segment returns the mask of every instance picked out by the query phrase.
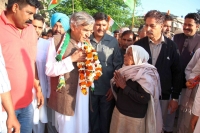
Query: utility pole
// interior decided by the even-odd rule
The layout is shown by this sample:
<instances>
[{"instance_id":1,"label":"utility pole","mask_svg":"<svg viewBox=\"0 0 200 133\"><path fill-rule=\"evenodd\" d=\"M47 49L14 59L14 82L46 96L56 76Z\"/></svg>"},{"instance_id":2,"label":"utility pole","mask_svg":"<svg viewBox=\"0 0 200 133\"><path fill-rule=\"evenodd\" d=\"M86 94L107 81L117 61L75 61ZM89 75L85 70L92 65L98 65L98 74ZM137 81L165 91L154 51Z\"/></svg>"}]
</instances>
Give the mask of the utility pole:
<instances>
[{"instance_id":1,"label":"utility pole","mask_svg":"<svg viewBox=\"0 0 200 133\"><path fill-rule=\"evenodd\" d=\"M134 0L134 6L133 13L132 24L132 28L134 28L134 21L135 13L136 1L138 0Z\"/></svg>"},{"instance_id":2,"label":"utility pole","mask_svg":"<svg viewBox=\"0 0 200 133\"><path fill-rule=\"evenodd\" d=\"M74 0L72 0L72 4L73 12L74 14Z\"/></svg>"}]
</instances>

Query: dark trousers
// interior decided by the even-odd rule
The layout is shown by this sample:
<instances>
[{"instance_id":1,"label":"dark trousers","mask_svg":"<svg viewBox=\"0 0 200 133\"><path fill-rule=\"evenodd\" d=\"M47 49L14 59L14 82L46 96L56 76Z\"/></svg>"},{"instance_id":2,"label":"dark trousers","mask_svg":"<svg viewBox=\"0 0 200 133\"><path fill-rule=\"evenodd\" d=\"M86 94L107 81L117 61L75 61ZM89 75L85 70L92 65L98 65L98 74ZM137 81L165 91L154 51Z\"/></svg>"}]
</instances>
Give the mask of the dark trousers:
<instances>
[{"instance_id":1,"label":"dark trousers","mask_svg":"<svg viewBox=\"0 0 200 133\"><path fill-rule=\"evenodd\" d=\"M106 100L107 97L103 95L94 95L93 92L90 96L90 111L89 115L90 125L90 133L109 133L111 119L113 110L115 105L115 101L114 98L110 101L109 102L107 101Z\"/></svg>"}]
</instances>

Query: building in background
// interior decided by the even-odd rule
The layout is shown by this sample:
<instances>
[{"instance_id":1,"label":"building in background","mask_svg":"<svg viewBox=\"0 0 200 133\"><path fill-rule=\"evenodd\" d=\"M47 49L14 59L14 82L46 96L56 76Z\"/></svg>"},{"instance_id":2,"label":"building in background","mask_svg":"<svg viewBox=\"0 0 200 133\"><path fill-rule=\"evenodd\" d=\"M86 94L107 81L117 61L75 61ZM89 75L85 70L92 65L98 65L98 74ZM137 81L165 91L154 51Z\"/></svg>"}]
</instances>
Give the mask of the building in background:
<instances>
[{"instance_id":1,"label":"building in background","mask_svg":"<svg viewBox=\"0 0 200 133\"><path fill-rule=\"evenodd\" d=\"M9 1L7 0L0 0L0 14L4 9L5 11L5 6L6 8L5 4Z\"/></svg>"}]
</instances>

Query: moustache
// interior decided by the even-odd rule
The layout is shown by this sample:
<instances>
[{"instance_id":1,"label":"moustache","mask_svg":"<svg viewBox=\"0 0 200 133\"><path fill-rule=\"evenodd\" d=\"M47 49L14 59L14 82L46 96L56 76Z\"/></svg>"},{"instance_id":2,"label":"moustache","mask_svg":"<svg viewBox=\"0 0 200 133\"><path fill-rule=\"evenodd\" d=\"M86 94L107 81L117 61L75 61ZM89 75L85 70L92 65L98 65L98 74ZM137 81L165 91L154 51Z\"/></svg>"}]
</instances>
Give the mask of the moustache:
<instances>
[{"instance_id":1,"label":"moustache","mask_svg":"<svg viewBox=\"0 0 200 133\"><path fill-rule=\"evenodd\" d=\"M55 31L54 34L54 35L58 34L62 34L58 31Z\"/></svg>"},{"instance_id":2,"label":"moustache","mask_svg":"<svg viewBox=\"0 0 200 133\"><path fill-rule=\"evenodd\" d=\"M28 20L24 23L32 24L32 20Z\"/></svg>"},{"instance_id":3,"label":"moustache","mask_svg":"<svg viewBox=\"0 0 200 133\"><path fill-rule=\"evenodd\" d=\"M105 32L102 30L96 30L99 32Z\"/></svg>"},{"instance_id":4,"label":"moustache","mask_svg":"<svg viewBox=\"0 0 200 133\"><path fill-rule=\"evenodd\" d=\"M163 33L167 34L170 33L170 32L171 31L167 30Z\"/></svg>"},{"instance_id":5,"label":"moustache","mask_svg":"<svg viewBox=\"0 0 200 133\"><path fill-rule=\"evenodd\" d=\"M147 34L154 34L150 31L146 31Z\"/></svg>"},{"instance_id":6,"label":"moustache","mask_svg":"<svg viewBox=\"0 0 200 133\"><path fill-rule=\"evenodd\" d=\"M189 29L185 29L185 28L182 30L187 31L192 31Z\"/></svg>"}]
</instances>

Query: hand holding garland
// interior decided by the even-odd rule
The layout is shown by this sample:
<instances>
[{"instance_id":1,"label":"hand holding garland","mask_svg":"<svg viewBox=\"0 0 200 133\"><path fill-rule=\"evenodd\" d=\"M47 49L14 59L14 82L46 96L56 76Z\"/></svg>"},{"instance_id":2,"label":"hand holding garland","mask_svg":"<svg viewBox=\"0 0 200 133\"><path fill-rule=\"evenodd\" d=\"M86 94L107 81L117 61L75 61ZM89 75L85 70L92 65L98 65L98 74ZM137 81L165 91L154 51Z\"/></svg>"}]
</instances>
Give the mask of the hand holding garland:
<instances>
[{"instance_id":1,"label":"hand holding garland","mask_svg":"<svg viewBox=\"0 0 200 133\"><path fill-rule=\"evenodd\" d=\"M86 55L85 51L81 50L83 49L79 49L75 51L71 56L72 63L73 62L85 62L86 60Z\"/></svg>"}]
</instances>

